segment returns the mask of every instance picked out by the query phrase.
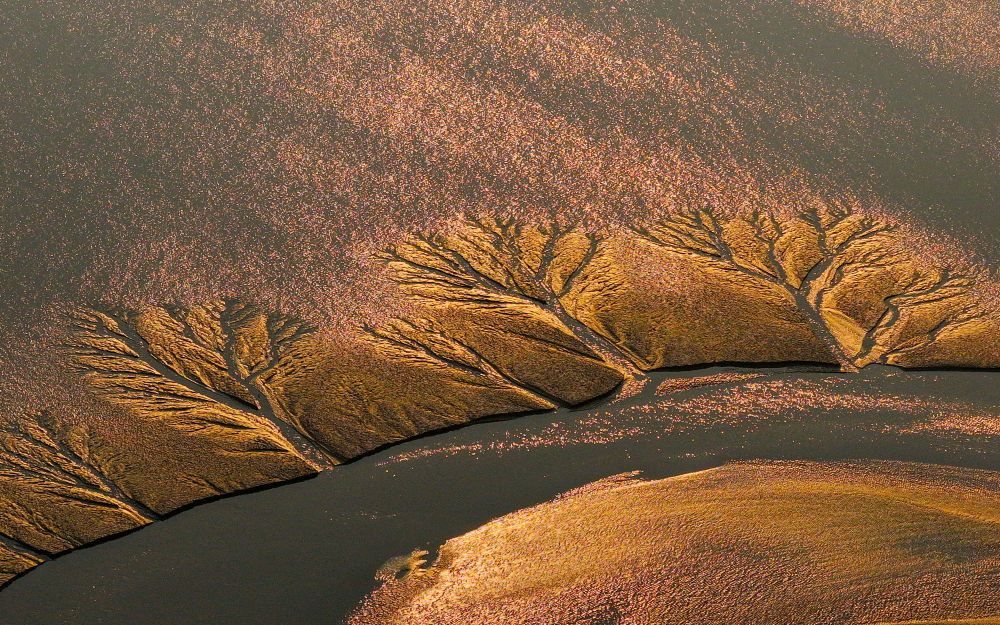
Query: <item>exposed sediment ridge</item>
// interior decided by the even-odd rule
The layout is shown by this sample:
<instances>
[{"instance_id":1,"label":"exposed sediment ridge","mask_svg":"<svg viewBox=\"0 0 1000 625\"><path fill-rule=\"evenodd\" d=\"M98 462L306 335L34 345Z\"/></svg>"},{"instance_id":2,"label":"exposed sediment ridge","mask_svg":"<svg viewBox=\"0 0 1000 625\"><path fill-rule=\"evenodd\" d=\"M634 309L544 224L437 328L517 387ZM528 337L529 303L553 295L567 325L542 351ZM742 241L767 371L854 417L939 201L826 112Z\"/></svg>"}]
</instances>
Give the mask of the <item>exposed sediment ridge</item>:
<instances>
[{"instance_id":1,"label":"exposed sediment ridge","mask_svg":"<svg viewBox=\"0 0 1000 625\"><path fill-rule=\"evenodd\" d=\"M396 561L397 575L379 575L383 583L353 614L351 625L446 625L567 625L584 622L707 623L775 622L804 625L866 623L997 623L983 616L1000 613L998 598L1000 473L911 463L859 461L832 463L798 462L744 462L656 481L638 481L634 475L615 476L563 494L552 501L504 516L441 545L435 560L428 563L425 550Z\"/></svg>"},{"instance_id":2,"label":"exposed sediment ridge","mask_svg":"<svg viewBox=\"0 0 1000 625\"><path fill-rule=\"evenodd\" d=\"M947 268L929 265L905 245L895 226L835 205L819 205L791 216L756 211L730 214L688 209L629 231L609 233L562 221L532 223L478 216L441 232L417 233L380 255L406 314L360 321L356 342L342 345L299 320L232 299L194 306L146 305L114 311L79 309L69 321L65 358L95 404L116 412L117 420L44 411L6 420L0 432L3 509L0 532L29 551L5 553L7 577L36 564L38 559L141 526L198 500L305 476L407 438L493 416L551 409L642 392L650 370L737 361L748 366L806 362L839 366L845 373L875 362L906 367L995 367L1000 365L1000 316L976 296L974 279ZM753 380L750 373L703 379L698 385ZM117 431L124 422L148 446L140 447ZM667 383L657 393L673 392Z\"/></svg>"},{"instance_id":3,"label":"exposed sediment ridge","mask_svg":"<svg viewBox=\"0 0 1000 625\"><path fill-rule=\"evenodd\" d=\"M961 266L931 263L910 245L953 259L995 254L996 232L983 232L999 204L1000 19L995 0L780 0L576 1L440 0L274 1L223 4L210 0L11 2L0 17L5 84L0 100L0 190L0 326L11 334L0 357L0 585L41 560L159 519L195 502L306 476L412 437L492 417L652 396L649 370L719 364L825 363L846 372L875 363L914 368L1000 368L999 289ZM927 436L998 432L994 415L952 415L952 424L928 419ZM396 293L369 299L367 274L351 263L377 247ZM289 311L334 323L389 302L403 305L358 321L355 338L307 325ZM661 384L659 395L710 385L738 385L755 370ZM917 243L884 216L927 218ZM21 361L41 334L67 352L36 351L45 365ZM71 319L33 317L28 312L79 307ZM70 364L72 376L51 375L48 358ZM935 221L964 242L934 235ZM474 218L442 228L461 209ZM64 342L52 328L70 328Z\"/></svg>"}]
</instances>

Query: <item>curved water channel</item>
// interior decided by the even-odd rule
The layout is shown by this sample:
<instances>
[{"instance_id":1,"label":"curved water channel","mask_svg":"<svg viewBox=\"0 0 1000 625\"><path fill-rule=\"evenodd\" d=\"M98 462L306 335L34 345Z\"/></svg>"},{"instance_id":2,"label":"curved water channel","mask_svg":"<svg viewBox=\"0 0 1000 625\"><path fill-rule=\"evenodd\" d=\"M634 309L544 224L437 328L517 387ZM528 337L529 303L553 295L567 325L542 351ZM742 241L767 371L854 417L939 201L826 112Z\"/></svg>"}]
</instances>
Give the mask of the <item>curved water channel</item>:
<instances>
[{"instance_id":1,"label":"curved water channel","mask_svg":"<svg viewBox=\"0 0 1000 625\"><path fill-rule=\"evenodd\" d=\"M679 391L667 398L649 392L617 406L566 410L474 425L404 443L308 480L205 504L124 537L73 552L37 568L0 592L0 623L14 625L287 623L337 625L376 584L374 574L386 560L422 547L433 551L444 541L509 512L547 500L560 493L608 475L639 469L650 479L701 469L744 458L787 458L808 459L883 458L989 468L1000 467L1000 447L992 430L1000 413L1000 376L994 372L905 372L872 367L857 374L771 369L761 378ZM723 370L660 374L661 378L698 376ZM914 427L930 417L946 425L933 429Z\"/></svg>"},{"instance_id":2,"label":"curved water channel","mask_svg":"<svg viewBox=\"0 0 1000 625\"><path fill-rule=\"evenodd\" d=\"M635 397L632 408L565 410L473 425L404 443L307 480L204 504L131 534L79 550L42 565L0 591L0 625L338 624L376 584L374 574L386 560L422 547L433 551L444 541L495 518L605 476L638 469L654 479L746 458L882 458L1000 469L1000 372L900 372L872 369L833 390L852 401L810 403L809 395L829 382L830 372L768 372L769 379L788 381L783 395L705 399L718 391L707 387L676 394L688 404L643 409L654 397ZM915 207L915 218L935 232L947 232L980 259L1000 259L1000 216L995 158L989 150L1000 105L992 82L981 85L930 67L891 46L813 25L796 24L797 12L767 13L756 8L743 20L720 23L706 34L724 36L766 59L784 59L808 73L829 77L834 88L882 93L889 110L915 129L968 125L970 147L964 156L947 136L928 135L926 144L906 146L907 133L882 149L849 134L806 143L800 158L820 170L846 156L849 177L873 183L891 200ZM114 204L101 193L66 193L61 178L34 162L37 149L10 149L59 185L41 184L46 176L26 175L9 202L6 230L20 235L20 205L54 207L53 230L24 234L19 265L0 278L5 287L27 285L26 292L56 292L93 259L62 256L65 241L77 237L96 250L103 249L87 237L93 196ZM73 76L72 89L113 79L96 59L73 54L112 40L99 29L77 28L71 38L60 22L33 7L24 9L27 44L15 47L14 63L26 67L24 85ZM81 133L83 144L48 121L42 108L24 136L39 138L43 150L85 148L101 134ZM127 133L95 162L118 165L121 147L146 136ZM12 90L12 112L42 102L33 89ZM138 183L158 187L181 169L140 178ZM933 417L957 427L922 430L912 424ZM129 225L127 247L139 246L147 231ZM17 290L3 302L19 317ZM45 96L44 101L70 108L73 99ZM128 111L109 117L128 120L137 102L127 101ZM116 209L129 216L129 202ZM825 153L828 139L837 150Z\"/></svg>"}]
</instances>

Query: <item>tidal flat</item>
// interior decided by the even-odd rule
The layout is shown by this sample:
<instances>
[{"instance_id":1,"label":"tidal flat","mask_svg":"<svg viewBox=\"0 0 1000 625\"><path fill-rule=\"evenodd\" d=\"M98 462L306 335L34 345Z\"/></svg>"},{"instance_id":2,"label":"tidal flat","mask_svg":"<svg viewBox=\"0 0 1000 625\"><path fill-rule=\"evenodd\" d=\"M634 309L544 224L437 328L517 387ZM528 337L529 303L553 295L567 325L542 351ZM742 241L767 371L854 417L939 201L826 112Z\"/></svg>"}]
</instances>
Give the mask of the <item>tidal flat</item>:
<instances>
[{"instance_id":1,"label":"tidal flat","mask_svg":"<svg viewBox=\"0 0 1000 625\"><path fill-rule=\"evenodd\" d=\"M764 376L720 386L699 386L668 397L651 392L611 407L556 411L476 424L391 447L302 482L212 502L135 533L63 556L28 574L4 590L5 616L12 623L72 623L82 605L96 615L94 622L208 623L233 621L264 623L296 618L305 624L346 621L361 600L384 583L375 577L386 563L422 548L432 563L442 544L505 515L549 501L567 491L616 474L640 471L642 479L652 480L720 467L730 462L769 458L823 463L863 459L991 470L998 462L996 420L1000 399L993 372L902 372L893 368L853 373L753 369ZM724 375L747 371L722 367L712 371L663 374L659 384ZM50 599L42 605L34 601L42 592ZM357 502L349 511L342 503Z\"/></svg>"},{"instance_id":2,"label":"tidal flat","mask_svg":"<svg viewBox=\"0 0 1000 625\"><path fill-rule=\"evenodd\" d=\"M747 510L747 528L772 512L801 521L768 532L767 550L787 555L806 543L824 562L788 559L772 573L838 576L837 562L862 576L830 590L830 605L779 605L771 577L756 585L750 572L717 587L672 584L654 597L624 587L557 601L546 615L538 588L573 587L605 570L580 534L563 550L579 557L553 570L530 566L530 543L515 550L526 582L522 615L501 591L482 604L509 618L609 622L664 618L864 620L888 623L995 620L972 567L991 572L992 544L971 526L992 522L977 511L954 521L950 536L913 501L891 502L875 481L940 502L981 471L997 471L1000 259L1000 14L995 1L703 0L596 2L569 0L276 0L226 5L210 0L6 2L0 12L0 460L0 623L249 623L494 618L464 611L462 595L446 585L456 544L483 580L503 571L481 556L496 547L469 539L569 501L632 472L662 498L627 524L681 517L745 558L750 541L707 504L685 518L672 488L685 475L723 475L743 493L766 481L775 510L693 477L690 482ZM835 536L871 537L872 557L842 542L795 537L811 505ZM626 551L654 543L679 549L681 536L661 522L659 531L619 537ZM867 488L862 505L883 512L852 520L826 504ZM697 614L685 610L700 592L741 591ZM918 598L894 611L881 608L907 588ZM940 599L948 595L974 598L966 612ZM633 579L651 560L622 559ZM805 493L788 472L815 477ZM990 500L986 485L963 498ZM580 527L602 526L583 509ZM866 596L844 601L850 583Z\"/></svg>"}]
</instances>

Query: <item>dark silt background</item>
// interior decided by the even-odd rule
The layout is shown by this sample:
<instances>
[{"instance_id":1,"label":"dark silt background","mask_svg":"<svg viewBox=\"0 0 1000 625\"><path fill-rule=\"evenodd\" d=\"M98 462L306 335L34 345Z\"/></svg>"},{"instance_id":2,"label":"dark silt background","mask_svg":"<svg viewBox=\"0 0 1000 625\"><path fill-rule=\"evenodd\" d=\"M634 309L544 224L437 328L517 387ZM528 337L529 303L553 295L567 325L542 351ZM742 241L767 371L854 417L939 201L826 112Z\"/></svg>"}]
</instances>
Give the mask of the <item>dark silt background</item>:
<instances>
[{"instance_id":1,"label":"dark silt background","mask_svg":"<svg viewBox=\"0 0 1000 625\"><path fill-rule=\"evenodd\" d=\"M253 8L223 8L210 2L0 2L0 373L11 388L31 379L25 336L44 331L47 307L58 302L200 297L253 290L256 297L299 308L323 301L321 316L340 317L370 303L351 267L391 230L435 221L532 178L486 161L482 178L452 187L434 148L425 146L426 185L417 186L412 162L388 173L407 140L382 143L334 103L303 105L289 83L310 84L308 57L279 64L299 44L283 34L310 2L255 3ZM0 625L339 623L374 586L373 573L389 557L436 546L489 520L610 474L639 469L652 478L705 468L738 458L885 458L997 468L1000 457L986 447L871 434L870 424L888 416L873 411L842 427L818 415L745 433L705 427L701 437L629 435L609 443L549 445L501 454L438 454L403 462L386 462L401 452L502 439L512 431L527 435L582 418L588 411L561 412L480 424L402 444L305 481L212 502L118 539L79 550L39 567L0 592ZM855 107L831 111L827 126L784 119L795 106L794 94L776 104L778 120L755 117L721 95L723 114L742 129L736 159L761 176L747 156L799 169L831 186L864 190L940 237L942 247L962 249L992 270L1000 250L1000 88L992 66L978 74L928 60L889 39L839 26L820 10L789 2L733 3L704 1L601 4L552 1L538 10L600 30L653 37L664 24L718 52L692 71L747 64L734 89L796 72ZM995 372L944 372L931 381L920 373L894 378L897 392L959 398L996 415L1000 392ZM580 110L579 122L600 135L615 123L639 138L645 130L628 127L628 107L600 106L607 94L534 92L528 77L513 77L528 96L564 116ZM384 150L375 166L344 179L366 185L360 197L289 167L289 157L342 159L352 145ZM581 209L620 219L640 218L641 204L609 203ZM713 155L713 139L685 126L682 138ZM535 199L541 207L572 197L542 188ZM327 143L322 131L333 127L358 140ZM789 380L817 379L828 374L785 372L773 374ZM640 93L633 106L666 106ZM488 85L493 78L470 68L471 81ZM413 145L426 138L414 130Z\"/></svg>"}]
</instances>

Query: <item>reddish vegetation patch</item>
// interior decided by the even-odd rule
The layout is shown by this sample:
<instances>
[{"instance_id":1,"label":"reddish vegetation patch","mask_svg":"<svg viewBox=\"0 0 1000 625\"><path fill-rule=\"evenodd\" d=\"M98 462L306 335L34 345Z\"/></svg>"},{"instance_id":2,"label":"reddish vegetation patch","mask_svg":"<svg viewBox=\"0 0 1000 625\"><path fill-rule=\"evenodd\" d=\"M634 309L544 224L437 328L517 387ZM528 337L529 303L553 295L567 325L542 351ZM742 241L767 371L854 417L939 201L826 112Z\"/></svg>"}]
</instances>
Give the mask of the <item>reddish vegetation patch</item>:
<instances>
[{"instance_id":1,"label":"reddish vegetation patch","mask_svg":"<svg viewBox=\"0 0 1000 625\"><path fill-rule=\"evenodd\" d=\"M699 377L671 379L666 380L657 387L655 394L659 396L664 396L686 391L706 386L744 382L764 377L768 374L761 373L738 373L734 372Z\"/></svg>"}]
</instances>

